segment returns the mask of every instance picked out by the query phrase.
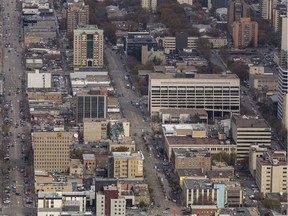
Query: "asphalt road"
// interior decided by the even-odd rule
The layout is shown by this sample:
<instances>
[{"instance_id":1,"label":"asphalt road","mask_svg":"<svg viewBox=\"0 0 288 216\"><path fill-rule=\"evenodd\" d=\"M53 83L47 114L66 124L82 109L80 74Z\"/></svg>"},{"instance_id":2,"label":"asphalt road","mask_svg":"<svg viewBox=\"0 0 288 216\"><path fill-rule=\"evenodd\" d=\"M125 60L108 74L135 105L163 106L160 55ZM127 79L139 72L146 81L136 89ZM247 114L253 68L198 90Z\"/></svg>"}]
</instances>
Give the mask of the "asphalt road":
<instances>
[{"instance_id":1,"label":"asphalt road","mask_svg":"<svg viewBox=\"0 0 288 216\"><path fill-rule=\"evenodd\" d=\"M148 207L146 214L152 215L163 214L168 207L171 209L167 210L169 215L172 215L173 208L175 208L179 216L181 211L180 208L182 208L171 201L165 199L165 195L170 193L170 188L164 185L164 192L163 192L159 182L158 175L159 175L157 170L155 170L155 165L163 163L157 156L157 154L152 153L148 151L145 146L144 141L141 137L142 132L149 134L151 139L152 133L149 121L143 120L148 118L147 112L143 106L143 112L137 107L130 102L133 101L139 101L140 99L136 92L126 86L127 82L124 77L128 74L126 70L120 57L121 54L117 54L114 50L113 52L110 47L106 46L105 48L105 52L109 65L110 76L111 76L119 98L121 110L123 117L130 121L131 126L130 131L136 142L137 148L143 152L145 159L144 165L145 173L145 177L153 190L153 196L154 202L153 206ZM166 178L163 182L167 182ZM151 140L147 141L151 143ZM163 175L164 179L166 177Z\"/></svg>"},{"instance_id":2,"label":"asphalt road","mask_svg":"<svg viewBox=\"0 0 288 216\"><path fill-rule=\"evenodd\" d=\"M23 39L22 28L19 22L21 14L16 9L16 0L12 0L8 1L2 1L3 15L2 13L3 24L3 45L2 49L3 55L3 67L2 67L5 79L4 88L5 95L3 97L5 102L10 105L5 117L11 119L10 131L11 135L2 142L2 149L5 149L7 155L11 158L2 165L2 173L5 173L5 182L2 182L2 186L9 189L7 193L4 191L1 198L2 212L3 215L36 215L36 210L33 206L26 203L26 195L24 194L24 175L27 176L28 185L26 187L34 187L30 185L33 181L33 170L31 164L27 164L22 154L22 152L29 150L31 146L30 142L23 143L18 136L19 133L28 137L29 130L29 126L21 126L20 121L20 110L24 108L24 104L19 103L24 100L25 91L22 87L22 79L24 76L24 69L22 59L22 45L19 41L19 33ZM10 199L11 203L4 203L4 200ZM24 114L28 114L27 110L24 110ZM21 194L16 195L16 191ZM16 92L19 87L19 93ZM19 127L15 125L19 123Z\"/></svg>"}]
</instances>

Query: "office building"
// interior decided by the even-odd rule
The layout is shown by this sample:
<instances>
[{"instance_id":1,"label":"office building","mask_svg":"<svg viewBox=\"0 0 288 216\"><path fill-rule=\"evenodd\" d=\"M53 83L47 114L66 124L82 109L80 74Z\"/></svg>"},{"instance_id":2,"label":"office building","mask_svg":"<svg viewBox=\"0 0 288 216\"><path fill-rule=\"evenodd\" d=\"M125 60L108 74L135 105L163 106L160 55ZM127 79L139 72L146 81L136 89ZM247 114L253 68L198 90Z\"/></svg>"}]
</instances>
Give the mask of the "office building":
<instances>
[{"instance_id":1,"label":"office building","mask_svg":"<svg viewBox=\"0 0 288 216\"><path fill-rule=\"evenodd\" d=\"M77 94L76 98L77 102L76 107L76 115L77 115L76 119L78 124L83 124L83 119L87 118L88 119L102 119L107 117L107 96L105 95L82 94L81 94Z\"/></svg>"},{"instance_id":2,"label":"office building","mask_svg":"<svg viewBox=\"0 0 288 216\"><path fill-rule=\"evenodd\" d=\"M180 149L174 148L172 151L171 160L172 166L173 164L174 169L180 169L197 168L201 168L203 171L205 173L211 169L211 153L206 149Z\"/></svg>"},{"instance_id":3,"label":"office building","mask_svg":"<svg viewBox=\"0 0 288 216\"><path fill-rule=\"evenodd\" d=\"M216 205L218 201L218 197L219 189L215 188L214 187L211 181L207 179L184 179L183 184L183 188L182 192L183 198L183 204L186 208L187 207L191 206L193 209L193 205ZM224 200L224 197L221 198Z\"/></svg>"},{"instance_id":4,"label":"office building","mask_svg":"<svg viewBox=\"0 0 288 216\"><path fill-rule=\"evenodd\" d=\"M260 0L260 13L262 18L268 20L272 20L273 14L273 9L275 9L278 4L278 0Z\"/></svg>"},{"instance_id":5,"label":"office building","mask_svg":"<svg viewBox=\"0 0 288 216\"><path fill-rule=\"evenodd\" d=\"M254 21L253 20L252 22L250 18L240 18L240 21L235 21L233 24L233 38L234 48L245 48L249 46L250 47L257 47L258 45L258 23Z\"/></svg>"},{"instance_id":6,"label":"office building","mask_svg":"<svg viewBox=\"0 0 288 216\"><path fill-rule=\"evenodd\" d=\"M243 203L243 191L241 186L240 183L236 182L225 182L225 205L230 208L241 207L242 207Z\"/></svg>"},{"instance_id":7,"label":"office building","mask_svg":"<svg viewBox=\"0 0 288 216\"><path fill-rule=\"evenodd\" d=\"M154 13L157 11L157 0L141 0L141 4L142 8L151 12Z\"/></svg>"},{"instance_id":8,"label":"office building","mask_svg":"<svg viewBox=\"0 0 288 216\"><path fill-rule=\"evenodd\" d=\"M126 201L124 197L119 196L119 194L117 186L113 185L109 185L107 186L103 186L103 190L96 193L96 216L104 216L102 215L108 216L112 216L116 215L121 216L125 216L126 214Z\"/></svg>"},{"instance_id":9,"label":"office building","mask_svg":"<svg viewBox=\"0 0 288 216\"><path fill-rule=\"evenodd\" d=\"M143 177L144 175L144 168L143 170L144 162L144 157L142 153L143 152L112 152L112 155L109 160L108 176L112 178L134 178Z\"/></svg>"},{"instance_id":10,"label":"office building","mask_svg":"<svg viewBox=\"0 0 288 216\"><path fill-rule=\"evenodd\" d=\"M163 45L164 53L167 54L175 53L178 51L182 51L185 49L196 49L198 45L198 42L199 38L197 37L189 37L187 33L176 33L175 37L165 37L161 39L162 47Z\"/></svg>"},{"instance_id":11,"label":"office building","mask_svg":"<svg viewBox=\"0 0 288 216\"><path fill-rule=\"evenodd\" d=\"M286 156L287 156L285 151L276 151L273 153L268 151L262 156L264 157L259 157L257 158L256 167L256 176L255 180L260 192L264 194L269 193L287 193L287 161Z\"/></svg>"},{"instance_id":12,"label":"office building","mask_svg":"<svg viewBox=\"0 0 288 216\"><path fill-rule=\"evenodd\" d=\"M257 159L258 157L262 157L263 156L266 151L267 153L268 148L256 145L251 145L249 151L249 168L250 174L251 174L253 178L255 178L256 172L256 165Z\"/></svg>"},{"instance_id":13,"label":"office building","mask_svg":"<svg viewBox=\"0 0 288 216\"><path fill-rule=\"evenodd\" d=\"M50 132L46 131L44 132L32 132L32 145L34 153L34 170L43 170L49 172L64 172L68 171L70 160L70 145L77 142L78 134L70 132Z\"/></svg>"},{"instance_id":14,"label":"office building","mask_svg":"<svg viewBox=\"0 0 288 216\"><path fill-rule=\"evenodd\" d=\"M288 25L287 19L288 20L287 16L282 18L281 42L280 61L278 77L279 78L278 82L278 104L277 117L282 120L283 120L284 116L284 107L285 109L284 102L284 98L285 96L288 92L288 55L287 56L288 50L288 43L287 39L288 35L287 33L288 29L287 25Z\"/></svg>"},{"instance_id":15,"label":"office building","mask_svg":"<svg viewBox=\"0 0 288 216\"><path fill-rule=\"evenodd\" d=\"M158 48L158 45L156 41L152 35L151 36L149 32L128 32L128 34L125 39L124 44L124 48L126 55L136 57L140 62L142 55L141 57L142 46L147 46L148 51L155 50L159 49Z\"/></svg>"},{"instance_id":16,"label":"office building","mask_svg":"<svg viewBox=\"0 0 288 216\"><path fill-rule=\"evenodd\" d=\"M236 21L240 21L240 17L241 18L249 17L249 7L248 3L244 0L229 0L228 3L228 18L227 23L228 27L228 31L229 31L231 35L233 31L233 23Z\"/></svg>"},{"instance_id":17,"label":"office building","mask_svg":"<svg viewBox=\"0 0 288 216\"><path fill-rule=\"evenodd\" d=\"M74 30L74 40L73 38L74 44L74 58L73 60L74 64L74 68L82 68L89 67L89 68L93 67L102 68L104 64L103 50L104 42L103 30L97 28L99 27L91 25L87 25L83 27L80 27Z\"/></svg>"},{"instance_id":18,"label":"office building","mask_svg":"<svg viewBox=\"0 0 288 216\"><path fill-rule=\"evenodd\" d=\"M82 0L79 1L74 1L73 3L69 3L68 1L68 6L66 20L67 18L67 34L68 38L72 38L73 36L73 31L79 26L89 25L89 5L86 5L84 1Z\"/></svg>"},{"instance_id":19,"label":"office building","mask_svg":"<svg viewBox=\"0 0 288 216\"><path fill-rule=\"evenodd\" d=\"M234 141L237 145L237 160L241 160L248 159L249 155L249 151L250 147L252 144L257 145L270 146L271 144L271 128L270 126L265 119L261 119L250 117L243 116L239 115L233 115L231 121L231 125L232 137Z\"/></svg>"},{"instance_id":20,"label":"office building","mask_svg":"<svg viewBox=\"0 0 288 216\"><path fill-rule=\"evenodd\" d=\"M239 113L240 109L240 81L236 74L196 74L184 73L168 74L153 73L149 75L148 98L148 107L151 116L158 115L162 109L173 108L181 108L204 109L212 118L215 116L223 116L226 114Z\"/></svg>"},{"instance_id":21,"label":"office building","mask_svg":"<svg viewBox=\"0 0 288 216\"><path fill-rule=\"evenodd\" d=\"M99 141L105 139L107 139L107 131L108 121L105 119L88 119L84 118L83 121L83 135L84 143L86 144Z\"/></svg>"}]
</instances>

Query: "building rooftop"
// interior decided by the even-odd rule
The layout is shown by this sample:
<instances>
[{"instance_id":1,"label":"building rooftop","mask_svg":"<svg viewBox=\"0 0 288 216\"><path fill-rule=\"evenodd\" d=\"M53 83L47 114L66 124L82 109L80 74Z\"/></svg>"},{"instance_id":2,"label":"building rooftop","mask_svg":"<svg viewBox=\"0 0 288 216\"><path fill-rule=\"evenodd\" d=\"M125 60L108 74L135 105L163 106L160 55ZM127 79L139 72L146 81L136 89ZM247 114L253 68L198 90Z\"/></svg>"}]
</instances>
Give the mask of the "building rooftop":
<instances>
[{"instance_id":1,"label":"building rooftop","mask_svg":"<svg viewBox=\"0 0 288 216\"><path fill-rule=\"evenodd\" d=\"M200 177L205 177L205 176L201 168L196 168L194 169L176 169L176 171L178 175L179 176Z\"/></svg>"},{"instance_id":2,"label":"building rooftop","mask_svg":"<svg viewBox=\"0 0 288 216\"><path fill-rule=\"evenodd\" d=\"M44 199L42 198L53 199L62 199L62 195L61 193L53 192L48 192L38 191L38 199Z\"/></svg>"},{"instance_id":3,"label":"building rooftop","mask_svg":"<svg viewBox=\"0 0 288 216\"><path fill-rule=\"evenodd\" d=\"M166 132L180 130L186 130L201 131L205 131L206 129L205 124L162 124L162 126L164 133Z\"/></svg>"},{"instance_id":4,"label":"building rooftop","mask_svg":"<svg viewBox=\"0 0 288 216\"><path fill-rule=\"evenodd\" d=\"M150 79L186 79L187 81L187 78L191 79L218 79L222 80L231 79L235 79L239 80L238 76L235 74L224 74L226 75L218 74L190 74L192 75L185 76L185 73L178 73L178 75L177 75L174 73L165 73L167 74L159 73L151 73L150 75ZM183 76L180 76L181 75ZM193 77L194 75L194 78Z\"/></svg>"},{"instance_id":5,"label":"building rooftop","mask_svg":"<svg viewBox=\"0 0 288 216\"><path fill-rule=\"evenodd\" d=\"M223 145L224 148L226 144L227 145L236 145L229 140L224 141L220 141L218 138L194 138L186 136L166 136L166 138L169 146L170 145L181 146L185 145L190 146L188 145L193 145L197 144L202 145Z\"/></svg>"},{"instance_id":6,"label":"building rooftop","mask_svg":"<svg viewBox=\"0 0 288 216\"><path fill-rule=\"evenodd\" d=\"M197 158L200 157L210 157L211 155L211 153L207 150L209 149L199 149L189 148L185 149L181 148L177 149L179 148L173 148L173 151L176 157L184 157L182 158L187 157L185 158L190 157L188 158L197 157Z\"/></svg>"},{"instance_id":7,"label":"building rooftop","mask_svg":"<svg viewBox=\"0 0 288 216\"><path fill-rule=\"evenodd\" d=\"M231 178L232 176L231 177L231 172L222 171L218 171L212 170L211 171L207 171L207 174L208 178L211 178L209 179L213 178L213 179L217 178L221 179L222 178Z\"/></svg>"},{"instance_id":8,"label":"building rooftop","mask_svg":"<svg viewBox=\"0 0 288 216\"><path fill-rule=\"evenodd\" d=\"M201 109L189 109L182 108L178 109L161 109L160 112L162 114L168 114L175 115L186 114L195 115L204 116L208 116L207 112L205 110Z\"/></svg>"},{"instance_id":9,"label":"building rooftop","mask_svg":"<svg viewBox=\"0 0 288 216\"><path fill-rule=\"evenodd\" d=\"M232 121L236 124L238 128L270 128L270 126L265 119L259 119L256 117L248 117L244 115L245 116L237 115L233 115L232 117Z\"/></svg>"},{"instance_id":10,"label":"building rooftop","mask_svg":"<svg viewBox=\"0 0 288 216\"><path fill-rule=\"evenodd\" d=\"M212 189L213 187L212 182L208 179L184 179L183 182L183 186L184 184L187 189Z\"/></svg>"},{"instance_id":11,"label":"building rooftop","mask_svg":"<svg viewBox=\"0 0 288 216\"><path fill-rule=\"evenodd\" d=\"M95 161L96 159L94 154L83 154L82 157L83 155L83 160L91 160Z\"/></svg>"}]
</instances>

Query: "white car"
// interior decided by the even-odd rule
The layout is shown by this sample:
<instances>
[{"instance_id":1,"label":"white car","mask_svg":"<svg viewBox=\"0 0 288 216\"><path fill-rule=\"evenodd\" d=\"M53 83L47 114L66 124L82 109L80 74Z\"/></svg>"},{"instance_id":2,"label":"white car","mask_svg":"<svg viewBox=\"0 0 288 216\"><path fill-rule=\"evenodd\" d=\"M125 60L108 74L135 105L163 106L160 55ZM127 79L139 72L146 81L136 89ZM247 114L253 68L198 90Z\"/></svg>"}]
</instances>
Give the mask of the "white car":
<instances>
[{"instance_id":1,"label":"white car","mask_svg":"<svg viewBox=\"0 0 288 216\"><path fill-rule=\"evenodd\" d=\"M3 202L4 204L8 204L12 202L9 200L4 200Z\"/></svg>"}]
</instances>

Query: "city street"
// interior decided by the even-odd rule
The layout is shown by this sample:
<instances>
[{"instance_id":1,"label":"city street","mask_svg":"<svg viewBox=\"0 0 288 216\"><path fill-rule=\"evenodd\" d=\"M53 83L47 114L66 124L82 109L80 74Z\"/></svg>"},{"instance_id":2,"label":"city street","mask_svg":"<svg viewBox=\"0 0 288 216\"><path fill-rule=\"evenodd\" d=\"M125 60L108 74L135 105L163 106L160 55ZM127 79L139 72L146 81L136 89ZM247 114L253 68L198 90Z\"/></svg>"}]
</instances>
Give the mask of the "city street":
<instances>
[{"instance_id":1,"label":"city street","mask_svg":"<svg viewBox=\"0 0 288 216\"><path fill-rule=\"evenodd\" d=\"M30 204L26 202L30 192L25 194L24 191L25 187L30 187L30 191L32 191L33 173L32 163L27 163L24 153L31 150L31 143L27 141L29 131L29 127L24 119L23 121L21 116L27 116L28 111L25 107L25 89L22 85L24 74L24 66L22 58L22 45L19 41L20 37L23 38L22 29L20 22L21 18L21 14L16 9L16 0L9 1L2 1L2 5L3 33L2 51L3 61L2 73L5 79L3 101L7 107L7 112L3 116L9 126L9 131L8 136L4 137L2 135L2 144L1 148L6 150L5 157L8 158L1 166L3 175L5 173L5 181L2 177L2 194L1 198L2 212L3 215L36 215L36 209ZM27 186L24 181L26 177ZM22 124L24 120L26 124Z\"/></svg>"},{"instance_id":2,"label":"city street","mask_svg":"<svg viewBox=\"0 0 288 216\"><path fill-rule=\"evenodd\" d=\"M172 216L173 210L175 207L179 216L180 214L180 208L174 203L170 200L165 199L165 196L160 185L158 178L158 173L154 166L162 162L157 157L157 155L149 153L145 147L144 141L141 137L142 133L148 134L152 134L151 128L148 122L143 119L147 118L145 110L142 111L137 107L130 102L133 101L139 101L140 98L136 95L136 92L126 86L127 82L124 77L128 74L124 67L120 57L117 53L110 48L106 46L105 53L108 58L110 75L114 83L117 90L117 94L119 98L121 110L123 117L130 121L131 129L131 134L133 135L137 145L137 149L141 150L143 152L145 159L145 176L148 182L153 190L153 196L154 202L152 206L147 210L148 215L154 215L166 213ZM166 188L164 185L164 190L170 190L167 184ZM169 194L170 191L165 191L165 194ZM167 182L166 178L164 182L168 183ZM150 139L149 142L153 142ZM165 177L164 175L161 176Z\"/></svg>"}]
</instances>

